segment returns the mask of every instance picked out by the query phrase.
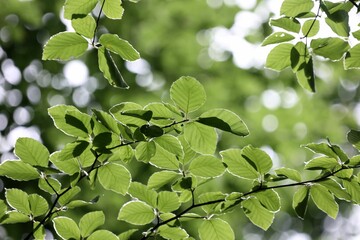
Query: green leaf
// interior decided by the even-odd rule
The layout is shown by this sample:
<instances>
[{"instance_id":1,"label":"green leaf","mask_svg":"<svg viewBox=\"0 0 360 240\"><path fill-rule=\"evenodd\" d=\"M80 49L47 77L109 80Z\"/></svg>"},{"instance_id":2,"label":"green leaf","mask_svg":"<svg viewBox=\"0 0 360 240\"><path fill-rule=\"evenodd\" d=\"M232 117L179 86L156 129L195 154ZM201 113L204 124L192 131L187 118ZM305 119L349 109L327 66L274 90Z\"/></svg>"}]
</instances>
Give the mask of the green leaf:
<instances>
[{"instance_id":1,"label":"green leaf","mask_svg":"<svg viewBox=\"0 0 360 240\"><path fill-rule=\"evenodd\" d=\"M347 164L351 167L355 167L360 165L360 155L356 155L356 156L351 157L349 163Z\"/></svg>"},{"instance_id":2,"label":"green leaf","mask_svg":"<svg viewBox=\"0 0 360 240\"><path fill-rule=\"evenodd\" d=\"M45 146L39 142L33 139L29 138L18 138L15 145L15 152L16 156L20 158L23 162L27 163L33 166L38 166L47 167L48 165L49 156L49 152Z\"/></svg>"},{"instance_id":3,"label":"green leaf","mask_svg":"<svg viewBox=\"0 0 360 240\"><path fill-rule=\"evenodd\" d=\"M174 113L168 109L165 105L166 104L154 102L149 104L144 107L144 110L148 110L152 112L152 117L151 122L157 125L161 126L165 126L170 124L174 122Z\"/></svg>"},{"instance_id":4,"label":"green leaf","mask_svg":"<svg viewBox=\"0 0 360 240\"><path fill-rule=\"evenodd\" d=\"M80 239L80 231L75 221L70 218L62 216L61 216L53 219L54 228L57 234L63 239L76 239L74 240Z\"/></svg>"},{"instance_id":5,"label":"green leaf","mask_svg":"<svg viewBox=\"0 0 360 240\"><path fill-rule=\"evenodd\" d=\"M128 230L118 235L119 240L127 240L131 239L131 237L133 234L134 233L138 231L138 229L131 229L129 230Z\"/></svg>"},{"instance_id":6,"label":"green leaf","mask_svg":"<svg viewBox=\"0 0 360 240\"><path fill-rule=\"evenodd\" d=\"M27 193L19 189L18 189L12 188L14 189L6 189L5 195L8 205L20 212L24 214L30 215L31 213L31 211Z\"/></svg>"},{"instance_id":7,"label":"green leaf","mask_svg":"<svg viewBox=\"0 0 360 240\"><path fill-rule=\"evenodd\" d=\"M78 137L88 138L91 131L91 117L88 115L81 112L76 108L72 106L62 105L57 105L48 109L48 113L53 120L55 125L58 129L62 131L69 136Z\"/></svg>"},{"instance_id":8,"label":"green leaf","mask_svg":"<svg viewBox=\"0 0 360 240\"><path fill-rule=\"evenodd\" d=\"M5 201L0 199L0 223L1 221L1 220L6 213L7 211L7 206L5 202L3 202Z\"/></svg>"},{"instance_id":9,"label":"green leaf","mask_svg":"<svg viewBox=\"0 0 360 240\"><path fill-rule=\"evenodd\" d=\"M301 26L299 21L295 18L283 17L281 17L277 19L270 19L269 24L270 22L270 26L280 27L281 28L292 32L299 33Z\"/></svg>"},{"instance_id":10,"label":"green leaf","mask_svg":"<svg viewBox=\"0 0 360 240\"><path fill-rule=\"evenodd\" d=\"M272 189L269 190L261 191L254 194L255 197L259 200L262 205L263 206L270 211L275 212L279 211L281 206L280 202L280 198L277 192Z\"/></svg>"},{"instance_id":11,"label":"green leaf","mask_svg":"<svg viewBox=\"0 0 360 240\"><path fill-rule=\"evenodd\" d=\"M227 240L231 240L235 239L235 236L233 231L231 227L228 223L221 219L217 218L218 219L212 219L203 221L198 229L200 240L222 240L226 239Z\"/></svg>"},{"instance_id":12,"label":"green leaf","mask_svg":"<svg viewBox=\"0 0 360 240\"><path fill-rule=\"evenodd\" d=\"M286 168L282 167L284 168L276 169L275 172L278 176L286 176L288 178L297 182L301 182L301 177L300 173L296 170L294 169Z\"/></svg>"},{"instance_id":13,"label":"green leaf","mask_svg":"<svg viewBox=\"0 0 360 240\"><path fill-rule=\"evenodd\" d=\"M52 36L45 45L43 51L42 60L60 60L64 61L72 58L76 58L82 55L86 51L88 47L88 43L86 39L85 39L80 35L76 33L72 32L61 32Z\"/></svg>"},{"instance_id":14,"label":"green leaf","mask_svg":"<svg viewBox=\"0 0 360 240\"><path fill-rule=\"evenodd\" d=\"M349 37L350 28L349 23L349 16L347 12L343 10L339 10L331 14L327 14L327 16L325 19L325 21L330 28L331 28L333 32L342 37Z\"/></svg>"},{"instance_id":15,"label":"green leaf","mask_svg":"<svg viewBox=\"0 0 360 240\"><path fill-rule=\"evenodd\" d=\"M54 164L54 161L60 162L68 160L79 157L85 153L86 153L86 150L90 151L91 147L92 147L89 142L81 140L66 144L64 148L60 151L56 152L56 155L52 154L50 158L52 159L50 159ZM73 164L79 168L79 162L77 162ZM94 155L89 155L92 156Z\"/></svg>"},{"instance_id":16,"label":"green leaf","mask_svg":"<svg viewBox=\"0 0 360 240\"><path fill-rule=\"evenodd\" d=\"M325 187L339 199L349 201L351 201L351 197L341 185L336 181L332 179L326 179L328 180L320 181L319 184Z\"/></svg>"},{"instance_id":17,"label":"green leaf","mask_svg":"<svg viewBox=\"0 0 360 240\"><path fill-rule=\"evenodd\" d=\"M311 0L284 0L282 4L280 10L280 14L283 15L290 17L296 17L303 14L310 12L314 5L313 1Z\"/></svg>"},{"instance_id":18,"label":"green leaf","mask_svg":"<svg viewBox=\"0 0 360 240\"><path fill-rule=\"evenodd\" d=\"M171 212L177 210L180 206L180 202L177 193L173 192L165 191L161 191L163 192L159 192L157 202L157 209L161 212Z\"/></svg>"},{"instance_id":19,"label":"green leaf","mask_svg":"<svg viewBox=\"0 0 360 240\"><path fill-rule=\"evenodd\" d=\"M73 175L80 172L80 168L79 161L75 158L71 158L66 160L62 160L58 158L61 157L61 152L57 151L59 152L55 152L50 155L50 161L54 164L56 168L65 173L71 175ZM63 151L65 149L64 147Z\"/></svg>"},{"instance_id":20,"label":"green leaf","mask_svg":"<svg viewBox=\"0 0 360 240\"><path fill-rule=\"evenodd\" d=\"M171 171L159 171L161 172L156 172L149 177L147 187L151 189L157 189L169 183L171 183L181 176L179 173Z\"/></svg>"},{"instance_id":21,"label":"green leaf","mask_svg":"<svg viewBox=\"0 0 360 240\"><path fill-rule=\"evenodd\" d=\"M119 135L120 135L120 130L118 126L118 122L108 113L101 110L93 109L92 110L95 115L97 120L108 129L113 132Z\"/></svg>"},{"instance_id":22,"label":"green leaf","mask_svg":"<svg viewBox=\"0 0 360 240\"><path fill-rule=\"evenodd\" d=\"M291 58L291 51L294 45L289 43L282 43L273 48L269 53L266 60L265 67L276 71L281 71L291 65L290 56Z\"/></svg>"},{"instance_id":23,"label":"green leaf","mask_svg":"<svg viewBox=\"0 0 360 240\"><path fill-rule=\"evenodd\" d=\"M309 149L315 153L318 153L323 154L331 158L335 158L336 159L338 157L336 153L334 152L329 144L325 143L311 143L304 146L305 147Z\"/></svg>"},{"instance_id":24,"label":"green leaf","mask_svg":"<svg viewBox=\"0 0 360 240\"><path fill-rule=\"evenodd\" d=\"M345 69L359 69L360 67L360 44L358 44L353 47L346 53L345 60Z\"/></svg>"},{"instance_id":25,"label":"green leaf","mask_svg":"<svg viewBox=\"0 0 360 240\"><path fill-rule=\"evenodd\" d=\"M188 169L193 175L208 178L212 178L217 177L223 174L225 170L225 168L221 160L211 155L201 155L196 158L192 160Z\"/></svg>"},{"instance_id":26,"label":"green leaf","mask_svg":"<svg viewBox=\"0 0 360 240\"><path fill-rule=\"evenodd\" d=\"M291 49L291 67L294 73L304 68L309 60L310 58L309 52L306 45L302 42L297 42L295 46Z\"/></svg>"},{"instance_id":27,"label":"green leaf","mask_svg":"<svg viewBox=\"0 0 360 240\"><path fill-rule=\"evenodd\" d=\"M289 41L294 39L296 38L292 35L285 32L275 32L273 33L267 37L265 39L262 43L261 46L264 46L272 44L280 43Z\"/></svg>"},{"instance_id":28,"label":"green leaf","mask_svg":"<svg viewBox=\"0 0 360 240\"><path fill-rule=\"evenodd\" d=\"M309 194L309 188L306 186L302 186L296 191L293 197L293 199L292 206L295 211L297 215L300 219L304 219L305 214L307 209Z\"/></svg>"},{"instance_id":29,"label":"green leaf","mask_svg":"<svg viewBox=\"0 0 360 240\"><path fill-rule=\"evenodd\" d=\"M239 136L245 136L249 134L248 128L247 127L240 117L234 113L226 109L213 109L203 113L196 121L205 125L217 128L221 130L229 132Z\"/></svg>"},{"instance_id":30,"label":"green leaf","mask_svg":"<svg viewBox=\"0 0 360 240\"><path fill-rule=\"evenodd\" d=\"M353 178L349 180L347 179L342 179L343 186L344 186L346 190L351 196L351 200L356 203L359 204L360 204L360 186L357 178L353 177Z\"/></svg>"},{"instance_id":31,"label":"green leaf","mask_svg":"<svg viewBox=\"0 0 360 240\"><path fill-rule=\"evenodd\" d=\"M125 60L130 61L134 61L140 58L140 55L133 47L128 41L121 39L118 35L114 34L104 34L100 37L99 41L105 48L117 54L122 58ZM115 0L110 0L113 1Z\"/></svg>"},{"instance_id":32,"label":"green leaf","mask_svg":"<svg viewBox=\"0 0 360 240\"><path fill-rule=\"evenodd\" d=\"M340 165L336 159L328 157L318 157L306 162L305 169L310 170L322 170L324 169L333 170L340 166Z\"/></svg>"},{"instance_id":33,"label":"green leaf","mask_svg":"<svg viewBox=\"0 0 360 240\"><path fill-rule=\"evenodd\" d=\"M341 179L351 179L352 175L353 177L354 169L342 169L342 170L336 173L335 176Z\"/></svg>"},{"instance_id":34,"label":"green leaf","mask_svg":"<svg viewBox=\"0 0 360 240\"><path fill-rule=\"evenodd\" d=\"M184 136L186 140L189 144L191 148L195 151L199 153L206 154L212 154L214 153L216 149L217 139L217 135L214 128L212 128L196 122L192 122L187 124L184 126Z\"/></svg>"},{"instance_id":35,"label":"green leaf","mask_svg":"<svg viewBox=\"0 0 360 240\"><path fill-rule=\"evenodd\" d=\"M100 71L102 72L104 76L108 81L111 86L121 88L128 89L129 87L123 78L116 64L111 55L110 51L106 49L103 46L98 48L98 63Z\"/></svg>"},{"instance_id":36,"label":"green leaf","mask_svg":"<svg viewBox=\"0 0 360 240\"><path fill-rule=\"evenodd\" d=\"M77 186L76 186L67 191L68 188L63 189L62 193L63 192L66 191L59 199L59 201L58 201L61 206L64 206L70 202L77 194L81 192L81 188Z\"/></svg>"},{"instance_id":37,"label":"green leaf","mask_svg":"<svg viewBox=\"0 0 360 240\"><path fill-rule=\"evenodd\" d=\"M254 198L249 198L241 202L241 205L243 209L245 214L249 219L252 223L266 231L271 225L273 221L274 217L274 213L262 206L258 199Z\"/></svg>"},{"instance_id":38,"label":"green leaf","mask_svg":"<svg viewBox=\"0 0 360 240\"><path fill-rule=\"evenodd\" d=\"M189 144L185 138L183 134L179 136L178 137L178 138L180 141L184 151L184 157L180 159L180 162L184 165L186 164L198 155L200 155L194 151Z\"/></svg>"},{"instance_id":39,"label":"green leaf","mask_svg":"<svg viewBox=\"0 0 360 240\"><path fill-rule=\"evenodd\" d=\"M122 206L119 212L117 220L122 220L135 225L144 225L149 223L153 221L155 217L154 209L145 203L140 201L130 201L132 202L128 202Z\"/></svg>"},{"instance_id":40,"label":"green leaf","mask_svg":"<svg viewBox=\"0 0 360 240\"><path fill-rule=\"evenodd\" d=\"M259 174L251 164L242 157L242 151L239 149L229 149L227 150L219 152L222 157L223 161L227 166L227 170L232 174L238 177L248 179L257 179L259 176Z\"/></svg>"},{"instance_id":41,"label":"green leaf","mask_svg":"<svg viewBox=\"0 0 360 240\"><path fill-rule=\"evenodd\" d=\"M334 219L335 219L338 213L339 209L338 205L335 200L333 195L329 192L327 188L321 185L317 184L311 186L310 190L310 194L312 198L312 199L318 208L324 212L329 216Z\"/></svg>"},{"instance_id":42,"label":"green leaf","mask_svg":"<svg viewBox=\"0 0 360 240\"><path fill-rule=\"evenodd\" d=\"M88 237L87 240L97 240L101 239L112 240L119 240L119 238L113 233L107 230L97 230Z\"/></svg>"},{"instance_id":43,"label":"green leaf","mask_svg":"<svg viewBox=\"0 0 360 240\"><path fill-rule=\"evenodd\" d=\"M46 234L45 229L43 225L37 226L41 223L37 221L34 221L33 226L33 232L34 230L33 235L34 239L45 239Z\"/></svg>"},{"instance_id":44,"label":"green leaf","mask_svg":"<svg viewBox=\"0 0 360 240\"><path fill-rule=\"evenodd\" d=\"M64 5L64 16L65 18L70 20L77 15L86 15L90 13L93 10L97 3L97 0L67 0Z\"/></svg>"},{"instance_id":45,"label":"green leaf","mask_svg":"<svg viewBox=\"0 0 360 240\"><path fill-rule=\"evenodd\" d=\"M255 148L250 145L249 145L242 149L242 156L249 164L255 168L255 170L261 174L265 174L265 173L269 172L272 166L272 161L268 154L260 149L259 148Z\"/></svg>"},{"instance_id":46,"label":"green leaf","mask_svg":"<svg viewBox=\"0 0 360 240\"><path fill-rule=\"evenodd\" d=\"M313 19L305 21L302 27L302 32L304 36L308 37L312 37L316 35L319 32L320 26L319 20L316 20Z\"/></svg>"},{"instance_id":47,"label":"green leaf","mask_svg":"<svg viewBox=\"0 0 360 240\"><path fill-rule=\"evenodd\" d=\"M130 194L132 198L137 199L146 203L153 207L156 207L157 203L157 199L158 195L156 191L151 189L147 188L147 186L142 184L138 182L132 182L127 193Z\"/></svg>"},{"instance_id":48,"label":"green leaf","mask_svg":"<svg viewBox=\"0 0 360 240\"><path fill-rule=\"evenodd\" d=\"M147 163L148 162L153 158L156 152L156 146L154 141L150 141L148 142L141 142L136 146L135 151L135 156L137 160L142 161Z\"/></svg>"},{"instance_id":49,"label":"green leaf","mask_svg":"<svg viewBox=\"0 0 360 240\"><path fill-rule=\"evenodd\" d=\"M42 178L39 179L39 181L38 185L40 189L47 192L51 194L54 194L59 193L59 192L61 188L61 184L57 179L47 176L46 175L46 179L42 177Z\"/></svg>"},{"instance_id":50,"label":"green leaf","mask_svg":"<svg viewBox=\"0 0 360 240\"><path fill-rule=\"evenodd\" d=\"M146 137L153 138L159 137L163 135L164 133L163 129L162 128L155 125L150 125L146 124L140 127L140 132L146 136Z\"/></svg>"},{"instance_id":51,"label":"green leaf","mask_svg":"<svg viewBox=\"0 0 360 240\"><path fill-rule=\"evenodd\" d=\"M360 30L358 30L353 32L352 33L353 37L357 39L358 40L360 40Z\"/></svg>"},{"instance_id":52,"label":"green leaf","mask_svg":"<svg viewBox=\"0 0 360 240\"><path fill-rule=\"evenodd\" d=\"M176 156L165 149L158 145L156 147L156 151L155 155L151 158L150 163L156 167L171 170L175 170L179 169L179 162L177 157Z\"/></svg>"},{"instance_id":53,"label":"green leaf","mask_svg":"<svg viewBox=\"0 0 360 240\"><path fill-rule=\"evenodd\" d=\"M2 162L0 165L0 176L5 176L14 180L21 181L27 181L37 179L41 176L40 175L39 173L35 168L28 164L18 160L9 160Z\"/></svg>"},{"instance_id":54,"label":"green leaf","mask_svg":"<svg viewBox=\"0 0 360 240\"><path fill-rule=\"evenodd\" d=\"M131 180L131 176L129 171L123 166L115 163L110 163L102 166L98 171L98 177L99 181L101 184L105 189L113 191L120 194L125 195L130 185Z\"/></svg>"},{"instance_id":55,"label":"green leaf","mask_svg":"<svg viewBox=\"0 0 360 240\"><path fill-rule=\"evenodd\" d=\"M323 38L313 39L310 44L311 48L312 48L314 53L318 55L329 59L333 61L336 61L341 59L350 47L348 41L346 41L342 39L334 37L330 37L328 38Z\"/></svg>"},{"instance_id":56,"label":"green leaf","mask_svg":"<svg viewBox=\"0 0 360 240\"><path fill-rule=\"evenodd\" d=\"M36 217L46 214L49 209L49 207L48 203L45 198L37 194L30 194L28 197L28 199L30 206L31 211L33 216Z\"/></svg>"},{"instance_id":57,"label":"green leaf","mask_svg":"<svg viewBox=\"0 0 360 240\"><path fill-rule=\"evenodd\" d=\"M105 223L105 216L103 212L101 211L94 211L86 214L80 219L79 224L80 232L82 237L86 237L90 235L94 230Z\"/></svg>"},{"instance_id":58,"label":"green leaf","mask_svg":"<svg viewBox=\"0 0 360 240\"><path fill-rule=\"evenodd\" d=\"M296 76L300 86L307 90L311 92L315 92L315 80L313 66L312 58L310 58L309 61L304 64L304 67L296 72Z\"/></svg>"},{"instance_id":59,"label":"green leaf","mask_svg":"<svg viewBox=\"0 0 360 240\"><path fill-rule=\"evenodd\" d=\"M23 223L31 221L29 216L20 212L16 211L8 211L4 218L0 223L3 224L10 224L19 223Z\"/></svg>"},{"instance_id":60,"label":"green leaf","mask_svg":"<svg viewBox=\"0 0 360 240\"><path fill-rule=\"evenodd\" d=\"M360 131L354 130L350 130L347 134L347 139L353 146L359 150L360 150Z\"/></svg>"},{"instance_id":61,"label":"green leaf","mask_svg":"<svg viewBox=\"0 0 360 240\"><path fill-rule=\"evenodd\" d=\"M129 127L133 127L136 128L141 126L145 124L147 124L147 120L145 120L136 116L126 115L122 114L123 112L131 110L142 110L142 106L138 104L131 102L123 102L114 106L110 109L110 112L114 118L123 124Z\"/></svg>"},{"instance_id":62,"label":"green leaf","mask_svg":"<svg viewBox=\"0 0 360 240\"><path fill-rule=\"evenodd\" d=\"M184 153L183 148L180 141L174 136L169 134L165 134L160 137L155 138L154 141L156 144L163 148L167 151L171 153L180 158L182 158L184 157Z\"/></svg>"},{"instance_id":63,"label":"green leaf","mask_svg":"<svg viewBox=\"0 0 360 240\"><path fill-rule=\"evenodd\" d=\"M186 77L183 76L177 80L173 83L170 89L170 96L173 101L186 115L191 112L193 112L200 108L204 104L206 100L206 94L204 89L200 82L199 82L194 78L186 76Z\"/></svg>"},{"instance_id":64,"label":"green leaf","mask_svg":"<svg viewBox=\"0 0 360 240\"><path fill-rule=\"evenodd\" d=\"M80 34L88 38L93 38L96 26L96 22L94 18L90 15L79 15L72 18L71 22L72 26L78 34Z\"/></svg>"},{"instance_id":65,"label":"green leaf","mask_svg":"<svg viewBox=\"0 0 360 240\"><path fill-rule=\"evenodd\" d=\"M121 145L121 141L119 135L109 132L103 132L99 134L98 134L94 137L92 142L97 152L104 153L108 153L112 152L108 149L111 149Z\"/></svg>"},{"instance_id":66,"label":"green leaf","mask_svg":"<svg viewBox=\"0 0 360 240\"><path fill-rule=\"evenodd\" d=\"M203 206L202 207L203 211L204 211L209 215L213 213L217 213L218 212L216 208L218 205L224 202L225 202L226 195L221 192L207 192L205 193L200 195L198 198L199 203L207 203L211 202L216 201L215 203L211 204L207 204Z\"/></svg>"},{"instance_id":67,"label":"green leaf","mask_svg":"<svg viewBox=\"0 0 360 240\"><path fill-rule=\"evenodd\" d=\"M121 19L123 15L124 10L122 6L121 5L121 0L106 0L103 7L103 11L106 17L110 18L111 19ZM101 3L102 4L104 0L102 0Z\"/></svg>"},{"instance_id":68,"label":"green leaf","mask_svg":"<svg viewBox=\"0 0 360 240\"><path fill-rule=\"evenodd\" d=\"M159 235L165 239L176 240L188 239L189 236L185 230L178 227L170 227L167 225L163 225L158 228Z\"/></svg>"},{"instance_id":69,"label":"green leaf","mask_svg":"<svg viewBox=\"0 0 360 240\"><path fill-rule=\"evenodd\" d=\"M121 161L125 163L129 162L133 158L134 154L134 152L131 146L128 145L117 148L116 150L112 150L113 152L113 154L109 157L108 161L110 162L117 161Z\"/></svg>"}]
</instances>

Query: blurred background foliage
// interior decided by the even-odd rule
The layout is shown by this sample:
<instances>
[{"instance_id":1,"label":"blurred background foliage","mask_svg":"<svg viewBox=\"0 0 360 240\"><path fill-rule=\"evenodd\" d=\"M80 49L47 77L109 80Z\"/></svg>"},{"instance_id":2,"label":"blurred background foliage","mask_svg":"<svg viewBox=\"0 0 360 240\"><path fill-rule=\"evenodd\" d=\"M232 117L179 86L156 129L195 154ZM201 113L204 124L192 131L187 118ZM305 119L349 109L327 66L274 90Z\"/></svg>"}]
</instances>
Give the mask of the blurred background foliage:
<instances>
[{"instance_id":1,"label":"blurred background foliage","mask_svg":"<svg viewBox=\"0 0 360 240\"><path fill-rule=\"evenodd\" d=\"M131 87L129 91L111 88L98 69L96 52L91 50L79 59L66 62L41 61L42 47L52 34L71 29L71 25L62 16L64 1L20 0L7 0L0 10L0 161L14 158L12 151L17 137L29 136L41 141L52 151L58 150L66 143L73 140L56 130L47 114L47 108L60 103L74 105L83 111L90 112L91 107L106 110L115 104L125 101L132 101L145 105L151 101L170 101L168 91L172 82L183 75L193 76L203 83L207 92L208 100L202 110L219 107L229 109L241 116L250 129L250 137L238 138L224 133L219 136L219 150L251 144L268 152L274 161L274 168L282 166L301 169L304 162L311 158L313 154L299 146L306 143L323 141L328 137L331 141L344 147L351 155L354 151L346 142L346 133L350 128L358 129L360 124L359 81L357 71L344 71L341 62L332 63L316 59L317 94L311 94L300 88L291 69L279 73L266 70L263 66L269 49L260 46L262 40L272 31L268 24L269 18L278 14L281 1L275 0L260 1L222 0L144 0L136 4L123 0L125 11L122 21L101 18L99 33L112 32L127 40L141 53L142 59L131 63L116 60L125 79ZM346 204L340 204L341 213L337 220L332 220L310 206L305 221L297 219L291 207L293 189L286 189L278 192L282 198L282 210L278 213L271 228L266 232L252 225L239 210L223 217L231 223L238 239L336 239L338 234L343 240L359 237L360 209ZM99 187L94 191L82 192L81 198L92 199L97 193L101 195L100 201L93 208L103 208L107 215L107 228L117 233L127 230L132 226L115 220L119 209L125 200ZM221 189L226 192L246 190L247 183L240 179L237 183L227 176L216 182L217 187L205 186L200 190ZM134 180L144 182L154 170L143 164L132 161L129 165ZM21 234L32 226L8 225L0 228L0 238L20 239ZM0 198L4 187L16 186L16 182L0 179ZM90 209L85 208L68 214L81 216ZM35 191L36 183L28 182L27 191ZM188 232L196 235L196 225Z\"/></svg>"}]
</instances>

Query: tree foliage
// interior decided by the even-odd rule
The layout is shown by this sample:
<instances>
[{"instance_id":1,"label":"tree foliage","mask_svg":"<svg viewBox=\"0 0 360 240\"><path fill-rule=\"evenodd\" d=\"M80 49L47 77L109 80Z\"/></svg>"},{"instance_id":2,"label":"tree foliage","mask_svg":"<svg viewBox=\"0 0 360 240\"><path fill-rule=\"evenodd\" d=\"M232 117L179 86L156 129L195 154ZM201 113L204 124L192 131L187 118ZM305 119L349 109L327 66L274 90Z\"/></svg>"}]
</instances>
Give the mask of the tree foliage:
<instances>
[{"instance_id":1,"label":"tree foliage","mask_svg":"<svg viewBox=\"0 0 360 240\"><path fill-rule=\"evenodd\" d=\"M142 239L162 238L167 239L236 239L232 225L224 217L239 209L249 221L265 231L269 229L282 206L279 189L297 188L292 200L293 210L299 218L304 219L309 205L317 208L333 219L338 216L340 200L359 205L360 199L359 174L357 170L360 166L360 155L350 156L339 146L330 142L312 143L303 146L317 155L305 163L303 171L287 167L275 167L273 159L262 149L250 144L241 148L230 148L219 151L219 139L222 134L230 134L239 139L249 135L248 127L238 114L225 108L203 109L208 96L204 87L195 77L183 76L172 83L169 92L169 101L150 102L145 105L125 101L114 105L107 111L94 108L86 113L71 105L61 104L50 107L47 112L56 128L74 139L59 150L51 152L45 145L31 138L19 138L16 142L14 152L17 157L0 163L0 175L18 182L34 181L38 188L35 194L20 187L6 187L4 200L0 200L0 221L2 225L26 223L32 224L32 229L24 239L45 239L46 230L53 229L53 234L63 239L131 239L135 236ZM268 54L266 67L279 71L291 67L301 86L315 93L314 59L319 56L335 61L343 60L345 69L358 68L357 44L351 47L349 41L350 32L348 11L359 6L355 2L335 3L328 1L286 0L281 4L280 18L270 20L270 25L282 28L280 32L272 33L263 41L263 45L278 44ZM42 60L64 60L80 57L91 47L97 52L98 67L112 87L128 88L114 56L131 62L140 58L139 52L127 41L112 33L98 33L100 15L104 14L108 19L121 19L124 11L120 0L85 1L67 0L64 6L64 17L70 21L76 32L60 32L52 36L44 46ZM133 226L122 233L106 229L105 223L108 219L103 209L89 211L77 219L68 213L96 204L101 196L90 198L82 195L78 197L81 192L95 191L99 187L114 193L123 203L116 211L119 225L125 222ZM143 181L133 176L132 169L133 162L139 162L146 166L152 166L155 170ZM215 183L229 177L233 182L246 183L246 188L227 192ZM347 136L348 141L359 151L360 132L352 129ZM322 38L316 35L325 23L338 36ZM188 222L199 224L196 235L188 233ZM324 24L319 21L321 12L326 15ZM100 9L97 16L92 13L97 5ZM311 178L304 178L304 172L311 172ZM351 34L358 40L356 31Z\"/></svg>"}]
</instances>

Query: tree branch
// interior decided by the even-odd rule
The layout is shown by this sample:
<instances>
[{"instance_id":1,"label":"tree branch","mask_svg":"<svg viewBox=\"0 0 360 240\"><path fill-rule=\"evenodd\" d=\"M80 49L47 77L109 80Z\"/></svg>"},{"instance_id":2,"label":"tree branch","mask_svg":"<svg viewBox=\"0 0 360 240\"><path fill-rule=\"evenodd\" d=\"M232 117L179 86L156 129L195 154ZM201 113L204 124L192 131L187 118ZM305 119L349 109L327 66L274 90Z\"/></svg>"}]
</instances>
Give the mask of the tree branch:
<instances>
[{"instance_id":1,"label":"tree branch","mask_svg":"<svg viewBox=\"0 0 360 240\"><path fill-rule=\"evenodd\" d=\"M103 0L99 13L96 20L96 25L94 30L92 42L92 46L96 45L95 44L96 33L98 28L101 14L103 10L104 5L106 0Z\"/></svg>"}]
</instances>

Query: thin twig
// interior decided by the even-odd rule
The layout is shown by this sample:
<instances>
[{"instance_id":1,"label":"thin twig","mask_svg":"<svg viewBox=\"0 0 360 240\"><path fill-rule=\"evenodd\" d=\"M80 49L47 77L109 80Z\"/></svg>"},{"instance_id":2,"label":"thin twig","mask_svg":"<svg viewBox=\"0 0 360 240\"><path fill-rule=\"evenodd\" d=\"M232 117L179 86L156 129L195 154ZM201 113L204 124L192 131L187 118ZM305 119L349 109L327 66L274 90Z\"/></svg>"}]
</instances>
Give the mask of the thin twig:
<instances>
[{"instance_id":1,"label":"thin twig","mask_svg":"<svg viewBox=\"0 0 360 240\"><path fill-rule=\"evenodd\" d=\"M96 33L98 28L101 14L103 10L104 5L106 0L103 0L99 13L96 20L96 25L94 30L92 42L92 46L96 45L95 44Z\"/></svg>"}]
</instances>

